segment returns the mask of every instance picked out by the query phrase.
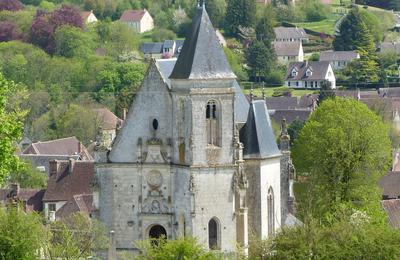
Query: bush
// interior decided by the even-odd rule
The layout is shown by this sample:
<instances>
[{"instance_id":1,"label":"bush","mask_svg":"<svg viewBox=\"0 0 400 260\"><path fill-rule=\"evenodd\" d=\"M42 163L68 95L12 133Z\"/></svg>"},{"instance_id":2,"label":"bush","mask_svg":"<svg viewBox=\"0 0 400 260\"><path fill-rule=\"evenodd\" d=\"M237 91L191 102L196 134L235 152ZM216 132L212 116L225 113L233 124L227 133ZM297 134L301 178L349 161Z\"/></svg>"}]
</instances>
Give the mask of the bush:
<instances>
[{"instance_id":1,"label":"bush","mask_svg":"<svg viewBox=\"0 0 400 260\"><path fill-rule=\"evenodd\" d=\"M265 81L267 84L268 85L276 86L280 85L279 86L283 85L284 81L284 74L280 71L273 71L266 77Z\"/></svg>"},{"instance_id":2,"label":"bush","mask_svg":"<svg viewBox=\"0 0 400 260\"><path fill-rule=\"evenodd\" d=\"M276 88L273 92L272 96L274 97L278 97L283 96L290 97L292 95L293 89L291 89L287 87L279 87L281 88Z\"/></svg>"},{"instance_id":3,"label":"bush","mask_svg":"<svg viewBox=\"0 0 400 260\"><path fill-rule=\"evenodd\" d=\"M151 39L152 37L152 41L157 42L162 42L166 40L172 40L176 39L177 36L176 35L173 31L166 29L162 29L163 28L159 29L155 29L152 34Z\"/></svg>"},{"instance_id":4,"label":"bush","mask_svg":"<svg viewBox=\"0 0 400 260\"><path fill-rule=\"evenodd\" d=\"M320 21L325 19L328 17L329 11L328 7L317 0L304 0L299 4L298 8L304 15L304 17L307 22L311 22Z\"/></svg>"}]
</instances>

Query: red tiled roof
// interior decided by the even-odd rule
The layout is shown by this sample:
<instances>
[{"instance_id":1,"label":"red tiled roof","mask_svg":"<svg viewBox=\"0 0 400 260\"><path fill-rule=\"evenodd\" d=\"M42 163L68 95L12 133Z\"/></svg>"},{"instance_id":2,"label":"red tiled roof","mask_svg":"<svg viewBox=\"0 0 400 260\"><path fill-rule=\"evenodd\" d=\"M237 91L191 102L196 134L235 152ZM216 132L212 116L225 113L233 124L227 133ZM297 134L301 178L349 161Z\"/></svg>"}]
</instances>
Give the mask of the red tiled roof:
<instances>
[{"instance_id":1,"label":"red tiled roof","mask_svg":"<svg viewBox=\"0 0 400 260\"><path fill-rule=\"evenodd\" d=\"M33 143L22 152L22 154L30 154L53 155L76 155L80 154L83 160L92 160L92 158L85 147L75 136L71 137L53 140Z\"/></svg>"},{"instance_id":2,"label":"red tiled roof","mask_svg":"<svg viewBox=\"0 0 400 260\"><path fill-rule=\"evenodd\" d=\"M389 223L392 227L397 229L400 228L400 199L393 199L389 200L384 200L382 201L382 205L384 209L387 213L388 215Z\"/></svg>"},{"instance_id":3,"label":"red tiled roof","mask_svg":"<svg viewBox=\"0 0 400 260\"><path fill-rule=\"evenodd\" d=\"M57 173L51 174L48 181L48 186L46 192L44 196L43 201L68 201L72 199L74 195L85 194L92 194L90 186L94 176L94 161L74 161L72 173L71 174L70 167L70 161L54 161L53 163L58 163L59 167Z\"/></svg>"},{"instance_id":4,"label":"red tiled roof","mask_svg":"<svg viewBox=\"0 0 400 260\"><path fill-rule=\"evenodd\" d=\"M37 211L42 211L43 207L43 205L42 201L45 191L45 190L34 189L20 188L17 194L14 198L24 203L26 212ZM12 197L11 193L12 189L0 189L0 201L5 202Z\"/></svg>"},{"instance_id":5,"label":"red tiled roof","mask_svg":"<svg viewBox=\"0 0 400 260\"><path fill-rule=\"evenodd\" d=\"M114 130L122 124L122 120L119 118L107 108L96 108L98 109L93 109L93 110L97 115L104 130Z\"/></svg>"},{"instance_id":6,"label":"red tiled roof","mask_svg":"<svg viewBox=\"0 0 400 260\"><path fill-rule=\"evenodd\" d=\"M120 20L124 22L139 22L143 17L147 11L145 10L125 10L121 16Z\"/></svg>"},{"instance_id":7,"label":"red tiled roof","mask_svg":"<svg viewBox=\"0 0 400 260\"><path fill-rule=\"evenodd\" d=\"M80 14L83 20L85 20L90 16L92 12L90 11L81 11Z\"/></svg>"},{"instance_id":8,"label":"red tiled roof","mask_svg":"<svg viewBox=\"0 0 400 260\"><path fill-rule=\"evenodd\" d=\"M94 209L93 204L93 196L90 194L82 194L78 195L74 195L72 199L62 206L56 213L56 218L63 218L75 213L79 212L89 216Z\"/></svg>"}]
</instances>

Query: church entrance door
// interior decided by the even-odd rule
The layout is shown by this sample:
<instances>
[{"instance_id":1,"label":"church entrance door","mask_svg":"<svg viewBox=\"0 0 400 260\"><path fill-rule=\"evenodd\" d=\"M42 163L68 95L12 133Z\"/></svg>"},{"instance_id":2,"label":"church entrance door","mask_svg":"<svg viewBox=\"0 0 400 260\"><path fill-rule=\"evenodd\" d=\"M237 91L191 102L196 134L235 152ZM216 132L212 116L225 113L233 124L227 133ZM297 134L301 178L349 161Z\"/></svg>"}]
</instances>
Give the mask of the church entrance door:
<instances>
[{"instance_id":1,"label":"church entrance door","mask_svg":"<svg viewBox=\"0 0 400 260\"><path fill-rule=\"evenodd\" d=\"M167 238L167 233L165 229L165 228L160 225L154 225L149 231L149 238L154 239L158 239L162 237Z\"/></svg>"}]
</instances>

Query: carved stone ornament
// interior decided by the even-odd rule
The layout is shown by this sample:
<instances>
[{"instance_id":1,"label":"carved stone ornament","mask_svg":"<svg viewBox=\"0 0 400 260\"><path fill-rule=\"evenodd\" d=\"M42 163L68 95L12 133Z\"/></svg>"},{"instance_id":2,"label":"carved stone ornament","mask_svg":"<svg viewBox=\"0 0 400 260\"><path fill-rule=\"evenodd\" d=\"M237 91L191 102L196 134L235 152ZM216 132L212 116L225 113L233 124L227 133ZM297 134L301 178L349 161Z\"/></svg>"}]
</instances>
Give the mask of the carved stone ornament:
<instances>
[{"instance_id":1,"label":"carved stone ornament","mask_svg":"<svg viewBox=\"0 0 400 260\"><path fill-rule=\"evenodd\" d=\"M158 171L154 170L150 172L149 173L147 177L147 182L151 188L156 189L158 188L162 185L163 181L162 174Z\"/></svg>"}]
</instances>

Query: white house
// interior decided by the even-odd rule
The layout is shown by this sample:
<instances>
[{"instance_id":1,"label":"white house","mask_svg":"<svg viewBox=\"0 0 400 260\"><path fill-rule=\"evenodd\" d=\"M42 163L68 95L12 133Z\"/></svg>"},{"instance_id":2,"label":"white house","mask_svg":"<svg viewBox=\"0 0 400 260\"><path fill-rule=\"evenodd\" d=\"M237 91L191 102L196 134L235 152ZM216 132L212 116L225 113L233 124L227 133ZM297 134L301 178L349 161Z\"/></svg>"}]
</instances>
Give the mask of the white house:
<instances>
[{"instance_id":1,"label":"white house","mask_svg":"<svg viewBox=\"0 0 400 260\"><path fill-rule=\"evenodd\" d=\"M142 9L144 10L125 10L121 16L120 21L127 24L135 30L140 33L143 33L152 30L154 27L154 23L153 19L150 14L146 9Z\"/></svg>"},{"instance_id":2,"label":"white house","mask_svg":"<svg viewBox=\"0 0 400 260\"><path fill-rule=\"evenodd\" d=\"M297 62L301 61L301 63L304 59L304 54L303 50L302 43L301 41L295 41L293 42L274 42L273 44L278 61L284 64L286 64L290 62Z\"/></svg>"},{"instance_id":3,"label":"white house","mask_svg":"<svg viewBox=\"0 0 400 260\"><path fill-rule=\"evenodd\" d=\"M92 10L90 11L83 11L80 13L83 21L86 24L93 23L98 21L98 20L94 14Z\"/></svg>"},{"instance_id":4,"label":"white house","mask_svg":"<svg viewBox=\"0 0 400 260\"><path fill-rule=\"evenodd\" d=\"M350 62L361 57L360 56L356 51L324 51L320 53L320 61L328 61L334 70L338 70L346 68L349 62Z\"/></svg>"},{"instance_id":5,"label":"white house","mask_svg":"<svg viewBox=\"0 0 400 260\"><path fill-rule=\"evenodd\" d=\"M289 64L286 75L285 80L285 86L292 88L304 88L317 89L321 87L321 83L328 80L331 84L331 88L336 89L336 81L334 73L332 67L329 62L325 61L306 61L304 62L293 62Z\"/></svg>"}]
</instances>

